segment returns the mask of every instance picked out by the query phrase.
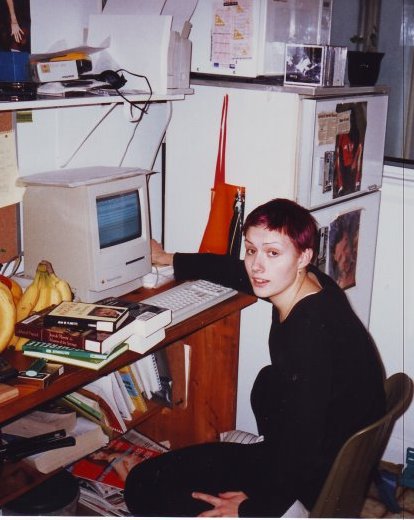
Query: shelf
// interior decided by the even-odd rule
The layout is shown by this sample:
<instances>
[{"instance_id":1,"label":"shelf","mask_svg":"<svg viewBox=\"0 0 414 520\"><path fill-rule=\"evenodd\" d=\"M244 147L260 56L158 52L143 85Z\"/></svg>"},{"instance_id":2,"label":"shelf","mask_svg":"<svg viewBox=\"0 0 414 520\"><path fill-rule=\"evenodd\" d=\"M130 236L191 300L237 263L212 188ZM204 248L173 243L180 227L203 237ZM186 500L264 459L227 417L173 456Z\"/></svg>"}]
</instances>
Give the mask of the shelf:
<instances>
[{"instance_id":1,"label":"shelf","mask_svg":"<svg viewBox=\"0 0 414 520\"><path fill-rule=\"evenodd\" d=\"M141 432L158 441L169 439L173 448L191 444L216 440L219 432L234 429L236 404L238 345L240 318L240 310L256 302L255 297L239 293L234 296L176 325L166 329L166 338L153 349L153 351L161 348L180 349L183 343L191 345L191 364L189 385L191 397L185 407L178 404L172 408L165 408L156 403L150 402L148 411L142 414L135 414L132 421L126 423L129 428L138 427ZM127 352L99 371L83 369L67 365L64 373L47 388L26 390L22 395L0 406L0 424L6 422L35 408L45 402L66 394L85 384L136 360L143 356L132 352ZM0 465L0 472L3 482L0 492L0 506L19 496L51 476L41 474L22 461ZM25 368L32 359L19 352L5 351L1 354L6 356L13 365L20 369ZM132 300L141 300L172 285L171 283L154 291L141 288L123 297Z\"/></svg>"},{"instance_id":2,"label":"shelf","mask_svg":"<svg viewBox=\"0 0 414 520\"><path fill-rule=\"evenodd\" d=\"M0 425L50 400L70 392L123 366L132 363L143 356L131 351L127 351L102 369L97 371L65 365L65 372L47 388L41 389L27 385L19 385L21 396L0 405ZM240 293L235 296L199 314L166 330L166 338L152 350L157 350L183 338L212 323L253 303L255 298ZM2 355L7 358L12 365L20 370L25 370L32 361L30 357L24 356L22 352L3 351ZM153 291L141 288L136 291L125 296L125 299L140 300L160 291Z\"/></svg>"},{"instance_id":3,"label":"shelf","mask_svg":"<svg viewBox=\"0 0 414 520\"><path fill-rule=\"evenodd\" d=\"M88 95L90 96L65 98L60 97L46 98L27 101L12 101L14 102L4 101L0 101L0 111L8 111L31 110L70 107L115 104L122 104L128 102L120 96L100 96ZM151 102L161 102L179 100L183 100L185 96L193 93L193 89L190 88L186 89L174 89L168 90L166 94L160 94L154 93L151 97ZM139 93L126 96L127 100L134 103L144 103L148 101L148 93Z\"/></svg>"},{"instance_id":4,"label":"shelf","mask_svg":"<svg viewBox=\"0 0 414 520\"><path fill-rule=\"evenodd\" d=\"M388 94L390 89L385 85L352 87L348 85L337 87L330 87L299 85L282 85L278 83L273 84L267 79L262 79L258 78L254 81L250 78L246 78L246 82L241 78L222 78L216 79L210 76L204 79L199 77L191 79L191 86L211 86L249 90L254 90L271 92L292 93L307 97L324 98L376 94Z\"/></svg>"}]
</instances>

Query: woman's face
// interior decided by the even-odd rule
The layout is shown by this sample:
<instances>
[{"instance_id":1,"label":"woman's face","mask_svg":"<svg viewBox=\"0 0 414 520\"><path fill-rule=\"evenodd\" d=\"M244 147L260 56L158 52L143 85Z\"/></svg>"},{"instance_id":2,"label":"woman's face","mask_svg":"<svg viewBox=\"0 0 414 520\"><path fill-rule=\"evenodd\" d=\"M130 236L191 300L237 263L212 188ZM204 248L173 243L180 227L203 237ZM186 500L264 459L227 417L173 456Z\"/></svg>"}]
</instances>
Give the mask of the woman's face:
<instances>
[{"instance_id":1,"label":"woman's face","mask_svg":"<svg viewBox=\"0 0 414 520\"><path fill-rule=\"evenodd\" d=\"M255 295L261 298L277 298L290 289L296 280L299 268L307 266L304 253L298 253L292 241L288 236L277 231L271 231L262 226L255 226L249 228L246 233L245 240L245 266L253 288Z\"/></svg>"}]
</instances>

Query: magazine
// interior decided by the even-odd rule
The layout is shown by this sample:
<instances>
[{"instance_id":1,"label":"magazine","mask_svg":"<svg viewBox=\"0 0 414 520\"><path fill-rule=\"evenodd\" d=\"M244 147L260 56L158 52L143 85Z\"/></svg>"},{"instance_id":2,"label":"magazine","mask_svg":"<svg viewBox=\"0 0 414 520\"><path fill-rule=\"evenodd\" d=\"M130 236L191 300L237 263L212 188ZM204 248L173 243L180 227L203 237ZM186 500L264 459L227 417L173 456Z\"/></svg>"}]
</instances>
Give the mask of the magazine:
<instances>
[{"instance_id":1,"label":"magazine","mask_svg":"<svg viewBox=\"0 0 414 520\"><path fill-rule=\"evenodd\" d=\"M87 509L96 513L100 516L114 517L122 517L131 516L125 503L124 498L123 491L117 488L104 484L80 478L79 481L80 491L79 504Z\"/></svg>"},{"instance_id":2,"label":"magazine","mask_svg":"<svg viewBox=\"0 0 414 520\"><path fill-rule=\"evenodd\" d=\"M72 473L77 477L109 485L119 489L124 489L126 476L133 467L145 460L159 455L167 450L165 447L140 434L134 430L130 430L122 436L112 440L104 447L94 452L73 464L71 468Z\"/></svg>"}]
</instances>

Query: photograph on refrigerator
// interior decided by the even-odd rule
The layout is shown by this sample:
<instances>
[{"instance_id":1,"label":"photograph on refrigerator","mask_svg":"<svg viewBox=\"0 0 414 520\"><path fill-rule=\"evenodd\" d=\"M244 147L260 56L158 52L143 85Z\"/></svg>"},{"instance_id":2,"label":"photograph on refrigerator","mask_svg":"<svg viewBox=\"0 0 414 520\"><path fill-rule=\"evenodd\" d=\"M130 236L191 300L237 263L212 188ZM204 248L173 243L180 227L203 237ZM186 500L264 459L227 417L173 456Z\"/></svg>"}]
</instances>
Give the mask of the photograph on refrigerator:
<instances>
[{"instance_id":1,"label":"photograph on refrigerator","mask_svg":"<svg viewBox=\"0 0 414 520\"><path fill-rule=\"evenodd\" d=\"M356 276L358 253L358 247L360 224L361 210L359 209L338 216L330 225L329 234L329 274L338 284L343 289L347 289L356 285Z\"/></svg>"},{"instance_id":2,"label":"photograph on refrigerator","mask_svg":"<svg viewBox=\"0 0 414 520\"><path fill-rule=\"evenodd\" d=\"M336 110L338 115L336 144L335 149L335 161L333 198L335 198L360 191L361 186L363 157L365 137L367 122L367 102L356 102L352 103L338 104Z\"/></svg>"},{"instance_id":3,"label":"photograph on refrigerator","mask_svg":"<svg viewBox=\"0 0 414 520\"><path fill-rule=\"evenodd\" d=\"M327 252L327 247L329 232L329 226L320 226L318 230L318 252L316 257L314 261L315 266L322 272L326 272Z\"/></svg>"},{"instance_id":4,"label":"photograph on refrigerator","mask_svg":"<svg viewBox=\"0 0 414 520\"><path fill-rule=\"evenodd\" d=\"M335 151L327 151L324 155L323 183L323 192L332 191L334 175L335 165Z\"/></svg>"}]
</instances>

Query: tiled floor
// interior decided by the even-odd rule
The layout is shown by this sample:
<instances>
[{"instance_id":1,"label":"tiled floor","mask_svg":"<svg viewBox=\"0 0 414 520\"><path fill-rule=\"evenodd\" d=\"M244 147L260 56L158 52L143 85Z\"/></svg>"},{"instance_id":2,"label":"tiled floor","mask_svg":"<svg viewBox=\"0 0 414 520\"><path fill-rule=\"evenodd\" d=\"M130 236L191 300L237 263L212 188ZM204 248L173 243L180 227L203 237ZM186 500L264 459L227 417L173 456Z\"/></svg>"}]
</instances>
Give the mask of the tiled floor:
<instances>
[{"instance_id":1,"label":"tiled floor","mask_svg":"<svg viewBox=\"0 0 414 520\"><path fill-rule=\"evenodd\" d=\"M391 518L401 519L408 518L414 518L414 489L397 487L396 492L396 498L402 510L398 513L391 512L387 508L379 499L378 493L375 487L371 486L361 514L361 518L376 518L374 519ZM386 469L390 470L394 469L397 474L401 471L401 467L390 465Z\"/></svg>"}]
</instances>

